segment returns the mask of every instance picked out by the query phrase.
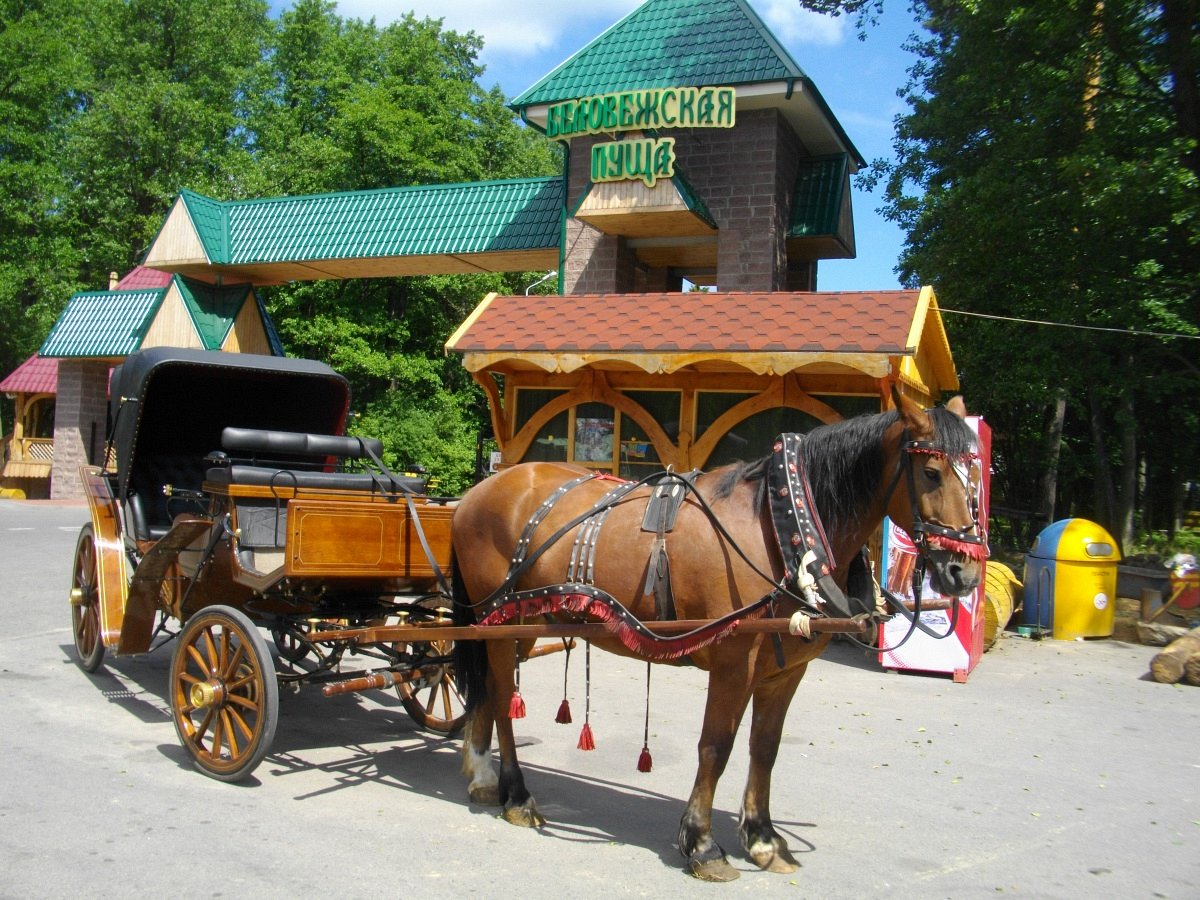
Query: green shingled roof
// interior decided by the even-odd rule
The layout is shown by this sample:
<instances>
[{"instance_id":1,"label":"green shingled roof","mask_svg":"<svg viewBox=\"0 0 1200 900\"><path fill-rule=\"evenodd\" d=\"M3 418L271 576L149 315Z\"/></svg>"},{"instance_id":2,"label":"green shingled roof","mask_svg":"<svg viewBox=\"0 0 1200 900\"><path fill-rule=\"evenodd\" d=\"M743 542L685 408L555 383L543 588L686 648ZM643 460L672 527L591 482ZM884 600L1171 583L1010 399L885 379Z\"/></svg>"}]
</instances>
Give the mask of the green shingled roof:
<instances>
[{"instance_id":1,"label":"green shingled roof","mask_svg":"<svg viewBox=\"0 0 1200 900\"><path fill-rule=\"evenodd\" d=\"M181 198L185 205L197 234L211 261L224 260L229 254L229 231L226 204L185 189L181 193Z\"/></svg>"},{"instance_id":2,"label":"green shingled roof","mask_svg":"<svg viewBox=\"0 0 1200 900\"><path fill-rule=\"evenodd\" d=\"M73 295L38 351L40 356L52 357L122 357L138 349L148 327L166 292L166 288L154 290L101 291L84 292Z\"/></svg>"},{"instance_id":3,"label":"green shingled roof","mask_svg":"<svg viewBox=\"0 0 1200 900\"><path fill-rule=\"evenodd\" d=\"M558 176L448 185L433 185L256 200L218 202L186 190L181 195L212 264L237 265L286 261L495 252L558 247L563 184Z\"/></svg>"},{"instance_id":4,"label":"green shingled roof","mask_svg":"<svg viewBox=\"0 0 1200 900\"><path fill-rule=\"evenodd\" d=\"M173 283L177 287L204 347L211 350L220 349L245 302L255 302L273 354L284 355L280 340L261 298L246 284L222 288L176 275L166 287L151 289L80 292L72 296L39 350L39 356L62 358L105 358L122 357L139 350Z\"/></svg>"},{"instance_id":5,"label":"green shingled roof","mask_svg":"<svg viewBox=\"0 0 1200 900\"><path fill-rule=\"evenodd\" d=\"M848 187L849 171L849 160L846 154L834 156L807 160L801 163L794 192L788 232L788 237L807 237L837 235Z\"/></svg>"},{"instance_id":6,"label":"green shingled roof","mask_svg":"<svg viewBox=\"0 0 1200 900\"><path fill-rule=\"evenodd\" d=\"M807 78L804 73L744 0L648 0L511 102L515 109L624 90L690 86L727 86Z\"/></svg>"}]
</instances>

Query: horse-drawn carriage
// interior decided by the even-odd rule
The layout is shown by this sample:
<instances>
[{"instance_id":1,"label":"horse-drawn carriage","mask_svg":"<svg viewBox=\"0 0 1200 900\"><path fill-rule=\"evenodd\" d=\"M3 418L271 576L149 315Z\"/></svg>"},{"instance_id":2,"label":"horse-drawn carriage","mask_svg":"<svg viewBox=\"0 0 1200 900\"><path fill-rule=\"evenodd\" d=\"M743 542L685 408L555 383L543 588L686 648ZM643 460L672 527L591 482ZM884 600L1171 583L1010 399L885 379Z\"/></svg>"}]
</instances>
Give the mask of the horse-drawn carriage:
<instances>
[{"instance_id":1,"label":"horse-drawn carriage","mask_svg":"<svg viewBox=\"0 0 1200 900\"><path fill-rule=\"evenodd\" d=\"M110 467L83 470L91 514L76 551L70 603L79 664L94 672L107 652L139 654L174 639L168 694L178 736L201 772L222 780L242 779L267 755L275 732L279 683L324 682L324 694L393 686L418 724L448 735L465 725L464 767L473 801L502 804L506 820L530 826L542 822L517 762L511 718L519 714L514 669L540 638L575 638L653 662L688 663L710 672L696 783L680 826L679 846L693 875L717 881L736 876L711 836L711 800L743 713L752 705L751 762L739 833L750 858L771 871L792 871L796 863L772 825L766 799L784 717L809 661L821 654L833 633L864 634L886 614L860 550L887 513L913 537L935 590L959 597L980 583L985 549L972 504L972 441L960 400L929 412L895 394L896 411L825 426L805 437L784 434L764 459L703 473L660 472L636 484L557 463L530 463L505 469L455 501L430 497L420 476L394 474L382 463L380 442L342 434L350 400L346 381L320 362L160 348L132 355L112 376ZM490 758L493 733L499 745L499 773ZM896 607L921 629L920 612Z\"/></svg>"},{"instance_id":2,"label":"horse-drawn carriage","mask_svg":"<svg viewBox=\"0 0 1200 900\"><path fill-rule=\"evenodd\" d=\"M93 672L107 652L139 655L174 637L169 702L180 739L202 772L229 781L246 776L269 750L277 721L279 682L325 682L325 691L394 686L410 715L424 728L448 734L460 727L463 709L451 676L450 643L438 640L394 640L366 646L339 633L367 625L405 623L406 633L448 619L449 609L439 580L449 560L450 502L427 496L421 476L393 474L381 461L379 441L341 435L350 404L347 381L321 362L164 348L136 353L114 372L111 385L109 468L82 471L92 519L77 540L71 595L73 629L81 667ZM370 662L370 671L353 671L349 658Z\"/></svg>"}]
</instances>

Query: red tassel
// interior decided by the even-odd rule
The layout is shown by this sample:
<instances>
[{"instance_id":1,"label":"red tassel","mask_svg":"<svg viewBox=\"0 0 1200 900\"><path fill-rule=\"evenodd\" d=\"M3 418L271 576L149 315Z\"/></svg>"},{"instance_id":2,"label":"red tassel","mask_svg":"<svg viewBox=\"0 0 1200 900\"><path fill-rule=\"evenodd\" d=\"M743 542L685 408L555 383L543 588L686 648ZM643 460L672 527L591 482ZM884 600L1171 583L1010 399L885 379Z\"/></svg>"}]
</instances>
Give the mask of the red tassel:
<instances>
[{"instance_id":1,"label":"red tassel","mask_svg":"<svg viewBox=\"0 0 1200 900\"><path fill-rule=\"evenodd\" d=\"M526 715L526 708L525 703L519 691L514 691L510 701L509 718L512 719L524 718Z\"/></svg>"},{"instance_id":2,"label":"red tassel","mask_svg":"<svg viewBox=\"0 0 1200 900\"><path fill-rule=\"evenodd\" d=\"M649 750L648 745L644 745L641 751L637 764L637 768L639 772L647 773L652 771L652 758Z\"/></svg>"},{"instance_id":3,"label":"red tassel","mask_svg":"<svg viewBox=\"0 0 1200 900\"><path fill-rule=\"evenodd\" d=\"M582 728L578 744L577 749L584 751L591 751L595 749L595 745L593 733L589 723L585 722Z\"/></svg>"},{"instance_id":4,"label":"red tassel","mask_svg":"<svg viewBox=\"0 0 1200 900\"><path fill-rule=\"evenodd\" d=\"M573 722L568 699L564 698L561 703L555 719L556 723L563 724L569 724Z\"/></svg>"}]
</instances>

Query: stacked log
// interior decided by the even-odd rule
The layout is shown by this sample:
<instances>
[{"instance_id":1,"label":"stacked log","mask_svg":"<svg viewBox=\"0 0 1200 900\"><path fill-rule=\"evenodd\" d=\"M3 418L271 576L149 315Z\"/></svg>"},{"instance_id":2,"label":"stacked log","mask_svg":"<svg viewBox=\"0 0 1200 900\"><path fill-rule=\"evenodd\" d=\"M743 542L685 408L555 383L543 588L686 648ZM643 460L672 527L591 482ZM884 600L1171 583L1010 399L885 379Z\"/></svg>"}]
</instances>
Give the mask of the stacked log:
<instances>
[{"instance_id":1,"label":"stacked log","mask_svg":"<svg viewBox=\"0 0 1200 900\"><path fill-rule=\"evenodd\" d=\"M991 648L1002 634L1010 619L1013 612L1015 590L1021 588L1021 583L1009 567L990 559L986 564L985 577L984 612L985 616L984 639L984 647L985 651Z\"/></svg>"},{"instance_id":2,"label":"stacked log","mask_svg":"<svg viewBox=\"0 0 1200 900\"><path fill-rule=\"evenodd\" d=\"M1150 672L1156 682L1173 684L1179 682L1186 677L1189 683L1200 685L1200 627L1196 627L1172 641L1159 653L1154 656L1150 664Z\"/></svg>"},{"instance_id":3,"label":"stacked log","mask_svg":"<svg viewBox=\"0 0 1200 900\"><path fill-rule=\"evenodd\" d=\"M1200 686L1200 655L1194 655L1190 657L1185 665L1184 679L1190 684Z\"/></svg>"}]
</instances>

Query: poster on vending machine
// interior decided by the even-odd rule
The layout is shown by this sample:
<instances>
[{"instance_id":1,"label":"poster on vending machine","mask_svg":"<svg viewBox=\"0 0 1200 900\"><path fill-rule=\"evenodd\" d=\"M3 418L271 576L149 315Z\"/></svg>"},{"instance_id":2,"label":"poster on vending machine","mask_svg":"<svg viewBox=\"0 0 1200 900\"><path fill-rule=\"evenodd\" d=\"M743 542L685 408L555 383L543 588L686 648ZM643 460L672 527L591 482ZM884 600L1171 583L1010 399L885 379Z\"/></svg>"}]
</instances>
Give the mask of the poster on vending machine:
<instances>
[{"instance_id":1,"label":"poster on vending machine","mask_svg":"<svg viewBox=\"0 0 1200 900\"><path fill-rule=\"evenodd\" d=\"M951 674L956 681L964 681L982 656L984 623L984 581L981 575L980 585L971 593L959 599L959 611L955 618L952 609L923 609L919 620L935 634L947 636L939 639L911 627L907 618L898 614L889 619L880 630L880 664L887 669ZM887 589L910 603L914 600L913 577L917 563L917 549L910 536L888 518L884 520L882 549L883 565L881 579ZM980 463L977 496L980 527L986 535L990 479L991 429L980 416L968 416L967 421L977 436ZM927 574L920 587L922 602L950 599L933 590Z\"/></svg>"}]
</instances>

